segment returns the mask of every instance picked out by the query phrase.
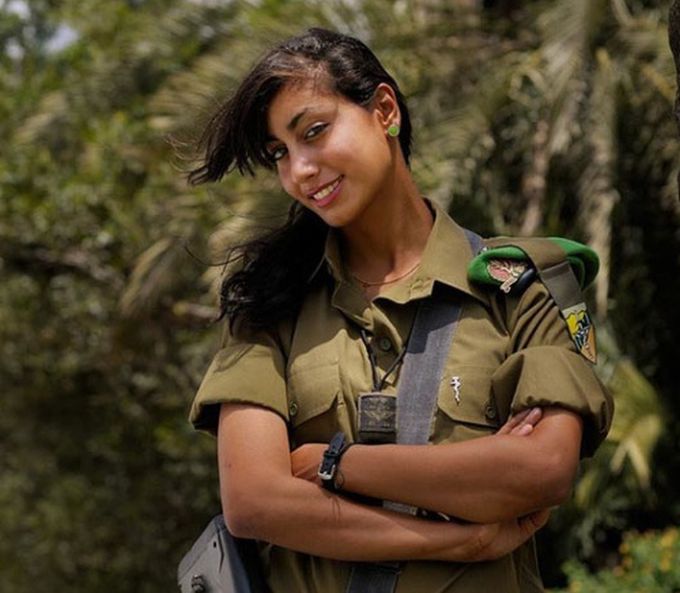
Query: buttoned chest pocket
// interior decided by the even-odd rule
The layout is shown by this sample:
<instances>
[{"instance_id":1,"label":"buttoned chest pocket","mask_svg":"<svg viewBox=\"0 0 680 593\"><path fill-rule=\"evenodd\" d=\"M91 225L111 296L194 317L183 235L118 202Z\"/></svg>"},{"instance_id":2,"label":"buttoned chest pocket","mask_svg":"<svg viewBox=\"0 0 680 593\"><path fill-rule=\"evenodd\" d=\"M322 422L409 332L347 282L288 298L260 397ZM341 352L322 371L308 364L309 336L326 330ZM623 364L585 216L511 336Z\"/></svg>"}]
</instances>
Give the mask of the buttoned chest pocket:
<instances>
[{"instance_id":1,"label":"buttoned chest pocket","mask_svg":"<svg viewBox=\"0 0 680 593\"><path fill-rule=\"evenodd\" d=\"M298 446L310 442L328 442L333 435L344 427L346 415L341 394L339 374L337 363L327 364L315 364L309 363L293 365L289 370L288 381L288 399L290 423L294 445Z\"/></svg>"},{"instance_id":2,"label":"buttoned chest pocket","mask_svg":"<svg viewBox=\"0 0 680 593\"><path fill-rule=\"evenodd\" d=\"M438 402L432 437L432 442L457 442L491 434L497 431L507 415L506 410L500 410L493 394L491 375L494 370L481 367L461 367L453 369L443 377L439 387Z\"/></svg>"}]
</instances>

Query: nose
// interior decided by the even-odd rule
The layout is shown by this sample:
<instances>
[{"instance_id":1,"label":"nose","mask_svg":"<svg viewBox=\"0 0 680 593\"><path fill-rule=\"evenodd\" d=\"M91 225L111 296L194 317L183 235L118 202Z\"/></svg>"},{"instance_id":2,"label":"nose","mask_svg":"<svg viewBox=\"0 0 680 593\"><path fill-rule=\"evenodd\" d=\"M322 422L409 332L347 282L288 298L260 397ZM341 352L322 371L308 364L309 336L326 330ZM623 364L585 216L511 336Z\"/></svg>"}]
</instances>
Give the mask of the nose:
<instances>
[{"instance_id":1,"label":"nose","mask_svg":"<svg viewBox=\"0 0 680 593\"><path fill-rule=\"evenodd\" d=\"M290 154L290 172L293 182L299 185L304 184L314 178L318 173L318 165L308 152L303 150Z\"/></svg>"}]
</instances>

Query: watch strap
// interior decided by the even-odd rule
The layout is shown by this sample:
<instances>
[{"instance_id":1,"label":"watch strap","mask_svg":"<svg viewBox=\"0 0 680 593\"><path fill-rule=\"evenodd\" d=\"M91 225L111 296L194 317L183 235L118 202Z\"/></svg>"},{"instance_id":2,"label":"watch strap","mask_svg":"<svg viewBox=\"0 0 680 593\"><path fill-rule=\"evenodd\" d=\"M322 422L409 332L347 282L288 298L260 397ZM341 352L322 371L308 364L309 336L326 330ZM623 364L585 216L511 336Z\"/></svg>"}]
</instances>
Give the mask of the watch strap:
<instances>
[{"instance_id":1,"label":"watch strap","mask_svg":"<svg viewBox=\"0 0 680 593\"><path fill-rule=\"evenodd\" d=\"M318 472L323 487L332 492L337 492L338 488L335 480L337 473L341 457L353 443L347 443L344 432L338 432L332 438L327 449L324 453Z\"/></svg>"}]
</instances>

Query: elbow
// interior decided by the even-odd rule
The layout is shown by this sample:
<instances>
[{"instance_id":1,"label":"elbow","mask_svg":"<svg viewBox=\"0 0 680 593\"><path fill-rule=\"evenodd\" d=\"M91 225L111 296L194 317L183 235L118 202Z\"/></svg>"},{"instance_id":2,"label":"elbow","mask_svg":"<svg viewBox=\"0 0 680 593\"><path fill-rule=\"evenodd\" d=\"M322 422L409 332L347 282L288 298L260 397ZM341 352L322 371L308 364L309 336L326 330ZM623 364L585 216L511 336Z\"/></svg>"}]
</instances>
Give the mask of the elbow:
<instances>
[{"instance_id":1,"label":"elbow","mask_svg":"<svg viewBox=\"0 0 680 593\"><path fill-rule=\"evenodd\" d=\"M570 499L572 494L574 482L574 473L568 472L561 472L559 476L556 476L553 480L551 491L552 497L552 506L557 506L562 504Z\"/></svg>"},{"instance_id":2,"label":"elbow","mask_svg":"<svg viewBox=\"0 0 680 593\"><path fill-rule=\"evenodd\" d=\"M264 517L268 505L261 502L258 496L253 496L248 493L232 490L228 492L223 492L221 498L224 520L230 534L234 537L248 539L266 539L261 529L268 523Z\"/></svg>"},{"instance_id":3,"label":"elbow","mask_svg":"<svg viewBox=\"0 0 680 593\"><path fill-rule=\"evenodd\" d=\"M537 476L540 476L540 482L537 486L540 499L537 506L541 508L548 508L560 505L569 499L571 495L578 465L578 459L573 459L559 450L545 456L537 470Z\"/></svg>"}]
</instances>

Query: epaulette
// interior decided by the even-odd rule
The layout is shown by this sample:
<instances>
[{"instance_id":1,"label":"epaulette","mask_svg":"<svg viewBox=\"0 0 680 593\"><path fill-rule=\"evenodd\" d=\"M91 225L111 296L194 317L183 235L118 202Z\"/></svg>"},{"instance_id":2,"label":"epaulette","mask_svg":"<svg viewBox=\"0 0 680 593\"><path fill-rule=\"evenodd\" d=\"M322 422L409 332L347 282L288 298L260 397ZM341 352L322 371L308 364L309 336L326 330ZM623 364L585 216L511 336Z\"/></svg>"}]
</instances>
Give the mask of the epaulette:
<instances>
[{"instance_id":1,"label":"epaulette","mask_svg":"<svg viewBox=\"0 0 680 593\"><path fill-rule=\"evenodd\" d=\"M591 362L596 363L596 348L593 326L581 291L593 282L599 268L599 259L596 253L586 245L559 237L531 238L497 237L485 241L485 248L469 263L468 276L472 282L499 289L505 293L521 293L538 276L556 303L566 323L569 334L580 353Z\"/></svg>"}]
</instances>

